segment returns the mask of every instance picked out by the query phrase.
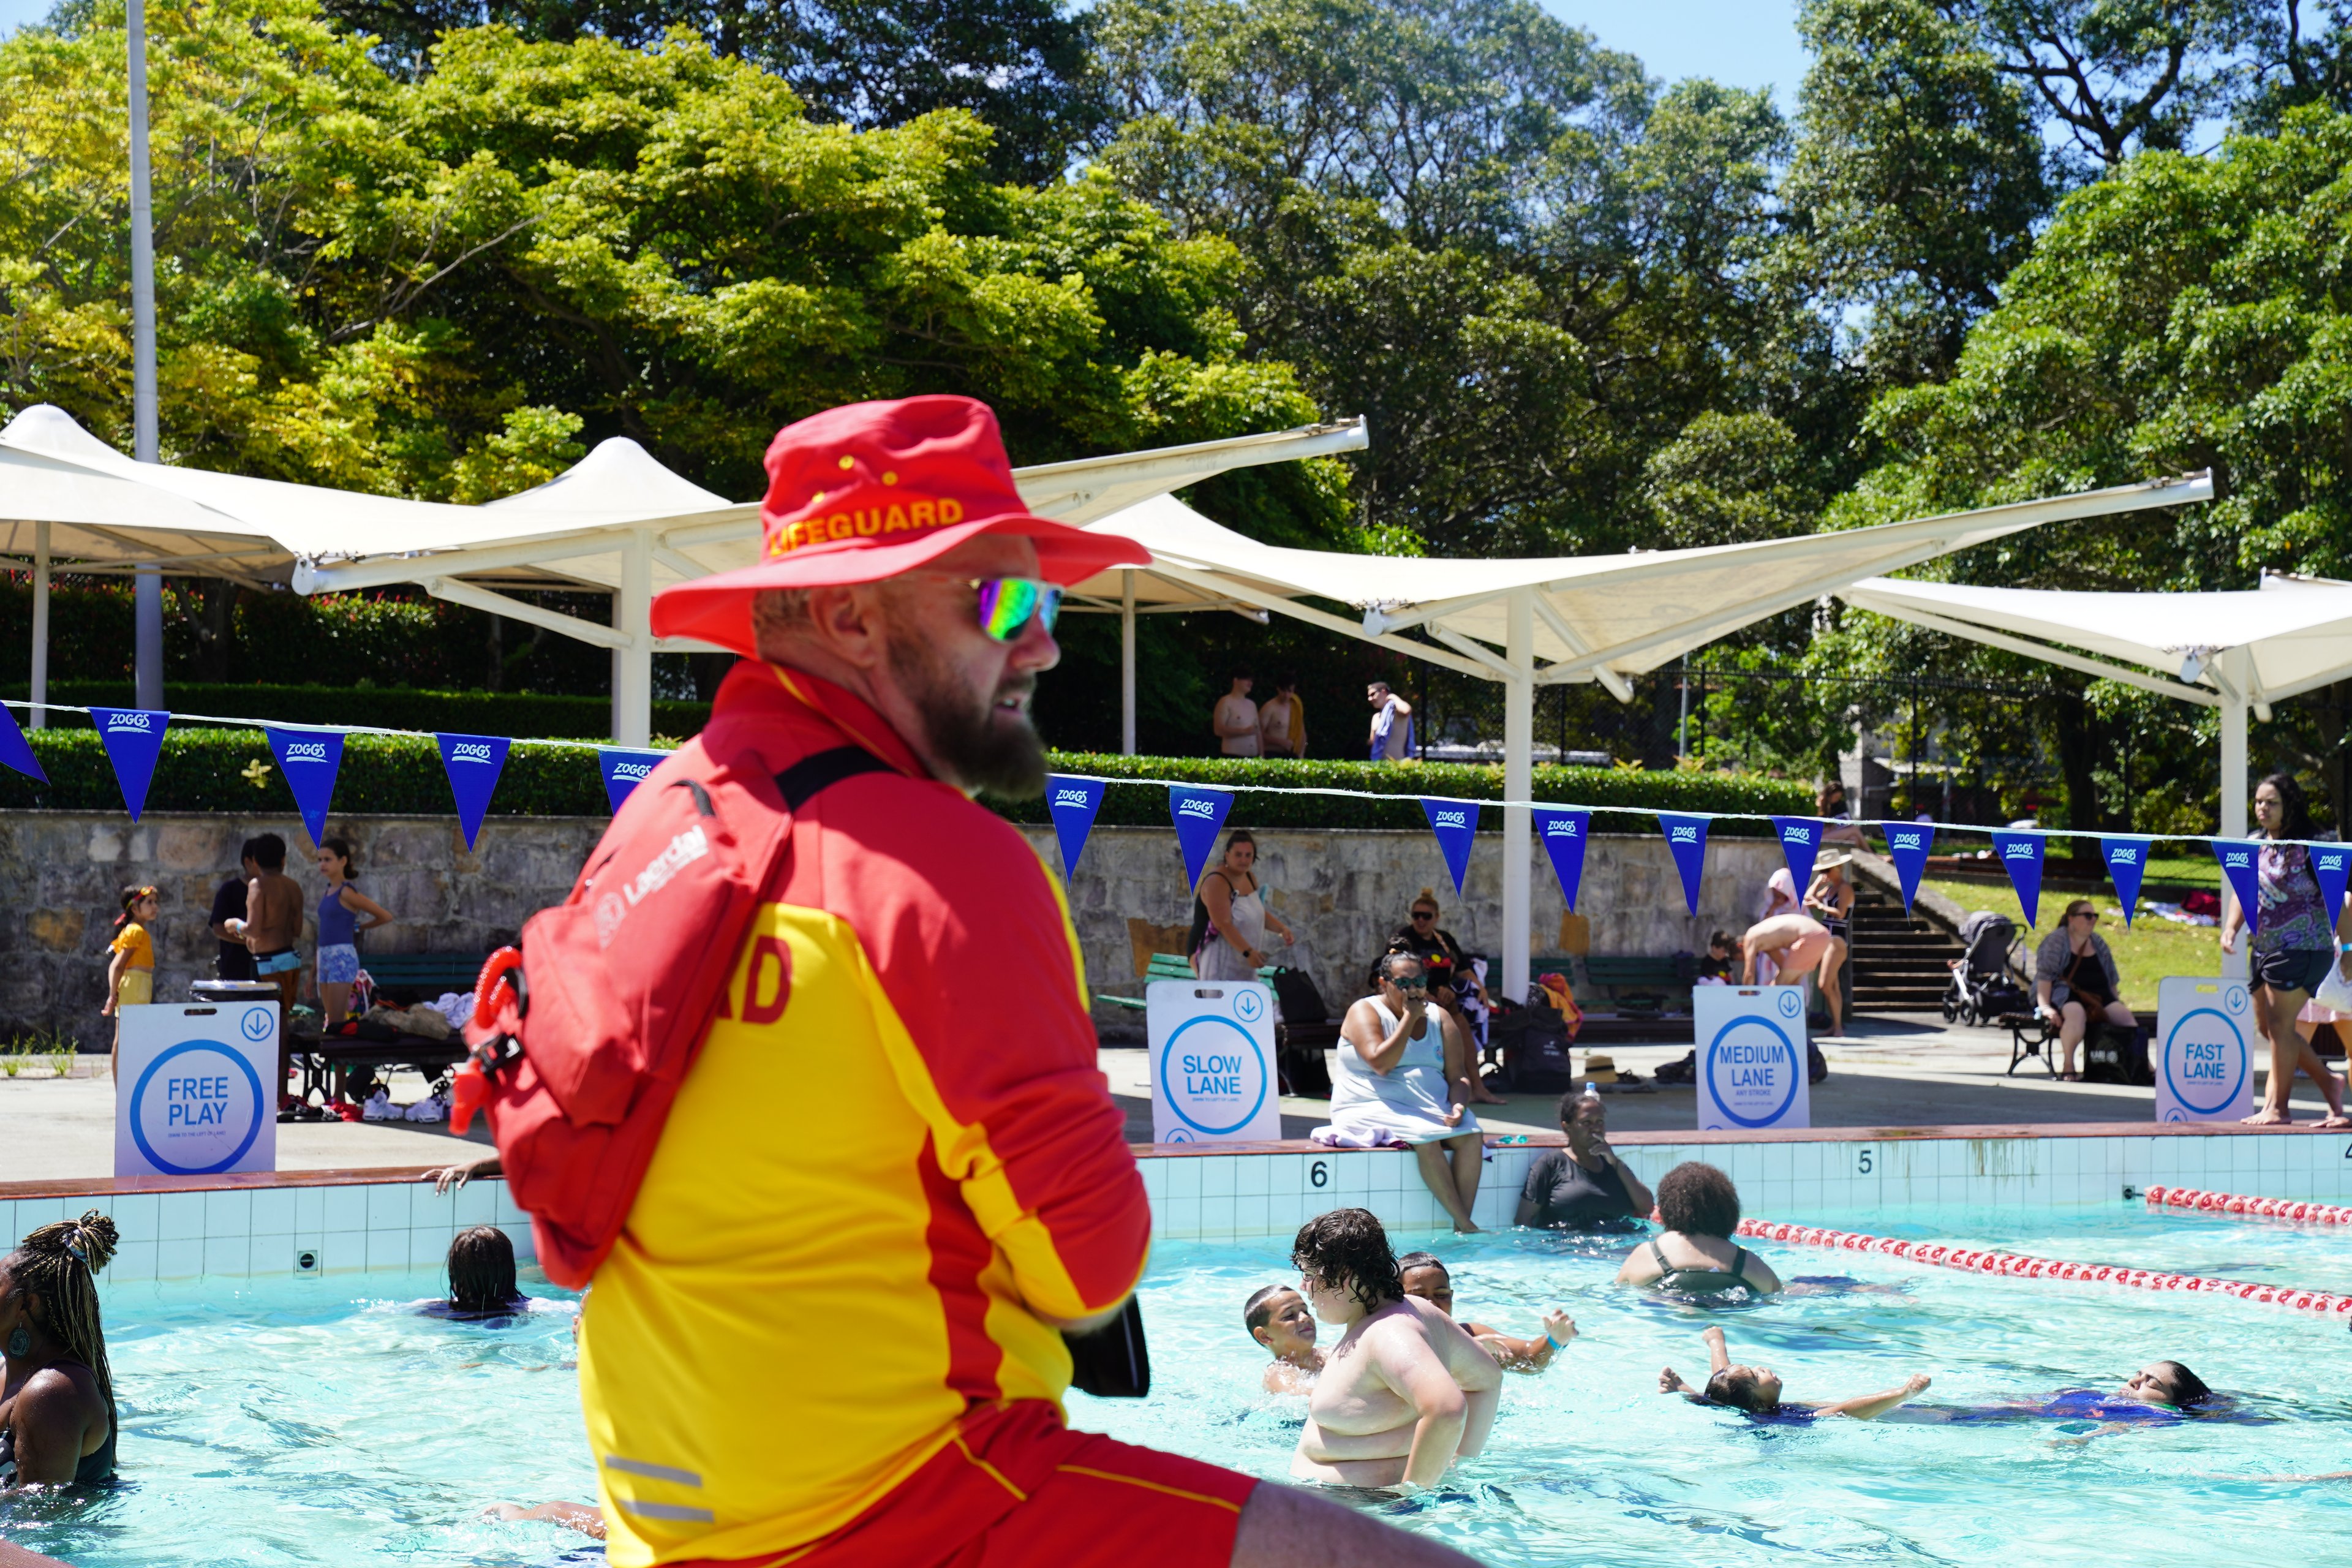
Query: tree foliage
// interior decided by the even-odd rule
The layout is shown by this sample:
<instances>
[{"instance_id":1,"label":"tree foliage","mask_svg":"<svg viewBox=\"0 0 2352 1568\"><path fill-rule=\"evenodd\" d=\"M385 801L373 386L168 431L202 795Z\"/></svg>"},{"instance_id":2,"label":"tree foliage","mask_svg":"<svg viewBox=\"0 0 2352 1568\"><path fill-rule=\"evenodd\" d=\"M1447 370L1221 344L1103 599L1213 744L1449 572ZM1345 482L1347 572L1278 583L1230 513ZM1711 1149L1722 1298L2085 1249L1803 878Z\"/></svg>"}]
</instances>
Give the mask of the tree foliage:
<instances>
[{"instance_id":1,"label":"tree foliage","mask_svg":"<svg viewBox=\"0 0 2352 1568\"><path fill-rule=\"evenodd\" d=\"M1186 237L1100 177L1033 187L998 184L988 163L992 132L965 110L940 109L897 128L862 132L812 121L788 84L679 34L641 50L599 37L541 44L499 26L446 34L424 78L397 78L305 0L196 0L151 10L163 445L174 460L363 489L475 500L539 481L603 435L627 434L687 475L729 494L757 493L760 453L778 425L837 403L924 391L968 392L997 406L1017 460L1044 460L1295 425L1316 412L1284 364L1246 356L1233 309L1238 254L1216 237ZM130 416L120 12L100 10L76 27L26 31L0 45L0 403L56 402L112 440ZM1317 468L1255 487L1269 527L1317 534L1334 521L1329 475Z\"/></svg>"}]
</instances>

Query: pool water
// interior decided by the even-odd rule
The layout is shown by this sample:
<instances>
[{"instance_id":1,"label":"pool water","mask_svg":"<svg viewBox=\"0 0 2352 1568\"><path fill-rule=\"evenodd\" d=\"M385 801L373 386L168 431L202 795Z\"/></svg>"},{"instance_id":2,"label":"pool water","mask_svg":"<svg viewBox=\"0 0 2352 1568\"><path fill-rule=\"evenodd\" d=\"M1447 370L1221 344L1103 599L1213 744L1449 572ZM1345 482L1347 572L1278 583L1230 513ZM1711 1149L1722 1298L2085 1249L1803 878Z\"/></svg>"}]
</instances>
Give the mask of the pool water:
<instances>
[{"instance_id":1,"label":"pool water","mask_svg":"<svg viewBox=\"0 0 2352 1568\"><path fill-rule=\"evenodd\" d=\"M2352 1469L2352 1390L2340 1373L2352 1342L2341 1321L2229 1300L1982 1278L1863 1255L1761 1246L1782 1277L1845 1274L1895 1291L1838 1290L1707 1312L1660 1303L1610 1283L1629 1239L1506 1232L1465 1239L1398 1233L1399 1251L1423 1246L1449 1259L1463 1315L1531 1336L1546 1305L1565 1306L1580 1335L1547 1374L1509 1376L1489 1451L1457 1467L1444 1487L1381 1511L1494 1564L2081 1562L2202 1564L2240 1556L2352 1563L2352 1482L2296 1483L2265 1478ZM570 1301L552 1290L541 1310L497 1326L451 1323L415 1313L435 1279L373 1275L327 1279L121 1287L105 1303L123 1415L123 1485L93 1500L0 1499L0 1534L85 1568L163 1564L529 1566L600 1561L602 1549L561 1527L482 1519L490 1502L593 1499L573 1373ZM1260 1392L1263 1356L1240 1328L1240 1302L1255 1287L1291 1279L1283 1245L1162 1244L1143 1290L1156 1386L1144 1403L1071 1397L1076 1424L1278 1478L1286 1473L1304 1405ZM1802 1217L1843 1228L2352 1292L2352 1250L2338 1229L2117 1208L2108 1212L1915 1209ZM1972 1408L2078 1386L2112 1388L2145 1362L2177 1357L2235 1399L2236 1419L2127 1430L2071 1443L2089 1424L1851 1422L1767 1427L1657 1393L1661 1365L1703 1382L1706 1323L1724 1326L1735 1359L1773 1366L1794 1399L1831 1399L1890 1388L1917 1371L1936 1379L1921 1405ZM779 1433L778 1463L813 1435Z\"/></svg>"},{"instance_id":2,"label":"pool water","mask_svg":"<svg viewBox=\"0 0 2352 1568\"><path fill-rule=\"evenodd\" d=\"M602 1547L558 1526L479 1518L491 1502L595 1499L574 1373L573 1301L530 1275L524 1289L547 1298L530 1312L487 1325L423 1317L415 1306L446 1288L437 1275L371 1274L284 1281L221 1280L112 1289L102 1300L121 1420L119 1485L90 1498L0 1499L0 1536L87 1568L163 1565L545 1564L602 1558Z\"/></svg>"}]
</instances>

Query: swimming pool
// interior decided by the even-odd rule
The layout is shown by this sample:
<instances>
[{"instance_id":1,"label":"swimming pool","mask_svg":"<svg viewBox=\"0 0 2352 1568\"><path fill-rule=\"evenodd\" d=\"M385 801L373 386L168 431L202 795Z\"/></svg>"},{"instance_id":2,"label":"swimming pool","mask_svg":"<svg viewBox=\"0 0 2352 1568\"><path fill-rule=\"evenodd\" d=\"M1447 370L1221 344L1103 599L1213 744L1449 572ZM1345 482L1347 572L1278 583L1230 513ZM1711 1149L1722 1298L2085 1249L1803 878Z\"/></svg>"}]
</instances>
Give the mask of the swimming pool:
<instances>
[{"instance_id":1,"label":"swimming pool","mask_svg":"<svg viewBox=\"0 0 2352 1568\"><path fill-rule=\"evenodd\" d=\"M2348 1337L2341 1321L2237 1301L1968 1276L1873 1256L1760 1246L1784 1277L1845 1272L1901 1293L1837 1292L1706 1314L1649 1301L1609 1283L1625 1239L1501 1233L1462 1240L1399 1230L1398 1247L1427 1246L1450 1260L1463 1312L1521 1334L1555 1301L1577 1318L1580 1338L1549 1374L1510 1377L1490 1451L1390 1516L1497 1564L1857 1563L2200 1562L2275 1550L2300 1562L2352 1561L2352 1483L2296 1487L2257 1478L2352 1468L2352 1394L2338 1383ZM0 1501L0 1531L85 1568L168 1564L496 1567L597 1561L599 1549L554 1526L481 1520L487 1503L593 1497L572 1363L568 1300L492 1328L423 1319L410 1309L438 1285L430 1275L131 1285L109 1289L110 1343L124 1399L124 1488L88 1504ZM1302 1406L1259 1393L1262 1357L1239 1327L1239 1302L1255 1286L1289 1277L1282 1243L1160 1243L1144 1290L1156 1384L1148 1403L1071 1399L1076 1423L1276 1477L1286 1474ZM2042 1421L1952 1426L1882 1422L1764 1428L1656 1394L1659 1366L1704 1373L1698 1328L1723 1324L1736 1358L1773 1365L1796 1398L1835 1398L1933 1373L1923 1405L1981 1405L2078 1385L2111 1387L2145 1361L2178 1356L2264 1424L2195 1423L2053 1444L2074 1429ZM2146 1210L2122 1205L2059 1212L1916 1206L1805 1215L1843 1228L1973 1242L2042 1255L2352 1290L2352 1260L2341 1230Z\"/></svg>"},{"instance_id":2,"label":"swimming pool","mask_svg":"<svg viewBox=\"0 0 2352 1568\"><path fill-rule=\"evenodd\" d=\"M414 1306L445 1289L438 1276L377 1274L348 1279L133 1285L105 1291L109 1349L121 1406L121 1485L89 1500L0 1500L0 1534L85 1568L158 1568L163 1564L358 1568L391 1564L533 1565L602 1559L601 1548L555 1525L482 1520L479 1510L495 1500L593 1500L594 1478L582 1432L571 1327L574 1303L537 1279L525 1289L551 1297L530 1313L486 1326L421 1317Z\"/></svg>"}]
</instances>

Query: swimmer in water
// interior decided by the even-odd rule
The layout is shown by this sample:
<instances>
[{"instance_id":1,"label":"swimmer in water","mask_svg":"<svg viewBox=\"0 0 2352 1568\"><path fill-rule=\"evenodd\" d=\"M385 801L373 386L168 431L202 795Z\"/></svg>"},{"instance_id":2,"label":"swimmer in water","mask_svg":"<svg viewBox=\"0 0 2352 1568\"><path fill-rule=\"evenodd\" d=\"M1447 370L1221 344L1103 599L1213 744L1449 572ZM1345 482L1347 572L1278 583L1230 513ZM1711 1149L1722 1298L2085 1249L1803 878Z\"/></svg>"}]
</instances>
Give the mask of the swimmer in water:
<instances>
[{"instance_id":1,"label":"swimmer in water","mask_svg":"<svg viewBox=\"0 0 2352 1568\"><path fill-rule=\"evenodd\" d=\"M593 1505L559 1500L527 1509L511 1501L497 1503L485 1510L484 1516L512 1521L538 1521L553 1523L599 1541L606 1539L607 1531L604 1513L600 1508Z\"/></svg>"},{"instance_id":2,"label":"swimmer in water","mask_svg":"<svg viewBox=\"0 0 2352 1568\"><path fill-rule=\"evenodd\" d=\"M1320 1320L1344 1329L1317 1382L1291 1472L1294 1478L1364 1488L1426 1487L1437 1483L1455 1458L1480 1454L1493 1424L1499 1398L1501 1369L1460 1327L1428 1302L1406 1294L1380 1221L1366 1209L1348 1208L1325 1213L1300 1228L1292 1255L1302 1272L1303 1293Z\"/></svg>"},{"instance_id":3,"label":"swimmer in water","mask_svg":"<svg viewBox=\"0 0 2352 1568\"><path fill-rule=\"evenodd\" d=\"M1670 1366L1661 1371L1660 1391L1683 1395L1694 1403L1740 1409L1754 1418L1771 1421L1805 1421L1838 1415L1868 1420L1890 1412L1931 1386L1929 1376L1916 1373L1899 1388L1879 1394L1832 1402L1784 1402L1781 1379L1768 1368L1731 1364L1722 1329L1711 1326L1701 1334L1710 1354L1711 1373L1704 1390L1692 1389Z\"/></svg>"},{"instance_id":4,"label":"swimmer in water","mask_svg":"<svg viewBox=\"0 0 2352 1568\"><path fill-rule=\"evenodd\" d=\"M1540 1372L1549 1365L1554 1355L1565 1350L1577 1332L1574 1321L1562 1310L1555 1310L1544 1314L1545 1334L1533 1339L1518 1340L1484 1323L1454 1320L1507 1371ZM1431 1302L1450 1318L1454 1317L1454 1295L1449 1271L1441 1260L1428 1252L1414 1252L1398 1258L1406 1294Z\"/></svg>"},{"instance_id":5,"label":"swimmer in water","mask_svg":"<svg viewBox=\"0 0 2352 1568\"><path fill-rule=\"evenodd\" d=\"M1308 1394L1325 1364L1325 1354L1318 1348L1315 1315L1298 1291L1286 1286L1268 1286L1252 1294L1244 1304L1244 1326L1253 1338L1276 1358L1265 1369L1262 1382L1266 1392L1286 1394Z\"/></svg>"}]
</instances>

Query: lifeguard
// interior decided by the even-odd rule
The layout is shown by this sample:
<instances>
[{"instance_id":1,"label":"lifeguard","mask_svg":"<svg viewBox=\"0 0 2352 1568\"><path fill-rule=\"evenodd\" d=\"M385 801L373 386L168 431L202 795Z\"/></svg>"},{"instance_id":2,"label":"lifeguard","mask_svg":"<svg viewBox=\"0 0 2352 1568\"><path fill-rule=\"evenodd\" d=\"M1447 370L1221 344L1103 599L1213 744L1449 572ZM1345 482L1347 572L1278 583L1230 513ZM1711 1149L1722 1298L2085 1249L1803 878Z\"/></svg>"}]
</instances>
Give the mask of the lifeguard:
<instances>
[{"instance_id":1,"label":"lifeguard","mask_svg":"<svg viewBox=\"0 0 2352 1568\"><path fill-rule=\"evenodd\" d=\"M985 405L936 395L838 408L784 428L769 449L762 561L667 590L654 602L654 632L701 638L751 656L728 677L704 732L644 787L703 757L765 769L793 808L789 848L762 892L725 994L584 1310L580 1376L614 1563L1118 1565L1461 1563L1462 1558L1305 1493L1066 1428L1060 1403L1073 1369L1062 1331L1107 1322L1131 1292L1146 1260L1150 1212L1097 1056L1077 950L1057 884L1019 836L969 793L1036 794L1044 755L1028 714L1036 676L1059 659L1051 631L1063 584L1149 557L1137 544L1028 515Z\"/></svg>"}]
</instances>

